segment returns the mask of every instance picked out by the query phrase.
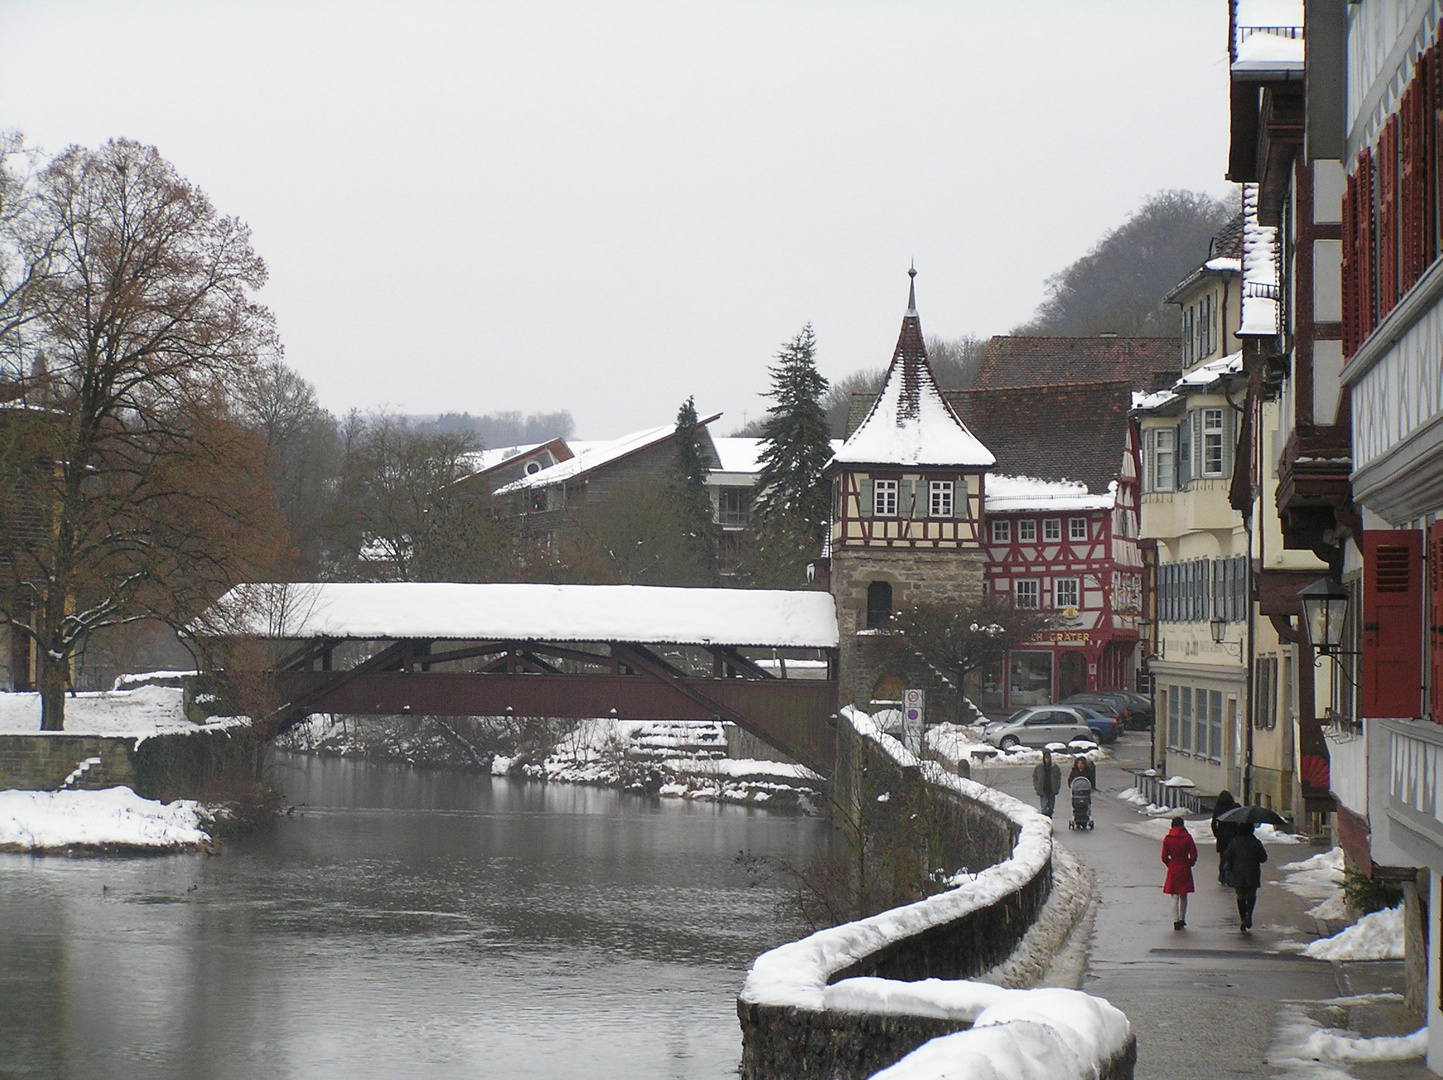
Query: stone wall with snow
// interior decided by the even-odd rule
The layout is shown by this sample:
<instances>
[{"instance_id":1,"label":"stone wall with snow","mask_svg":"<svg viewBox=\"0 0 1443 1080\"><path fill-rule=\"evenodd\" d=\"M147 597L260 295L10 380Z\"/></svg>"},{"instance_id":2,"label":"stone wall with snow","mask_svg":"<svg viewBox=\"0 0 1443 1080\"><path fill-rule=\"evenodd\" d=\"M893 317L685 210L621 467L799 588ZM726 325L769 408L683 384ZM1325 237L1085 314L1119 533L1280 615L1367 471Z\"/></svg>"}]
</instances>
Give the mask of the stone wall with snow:
<instances>
[{"instance_id":1,"label":"stone wall with snow","mask_svg":"<svg viewBox=\"0 0 1443 1080\"><path fill-rule=\"evenodd\" d=\"M847 708L842 715L842 741L864 741L872 748L873 768L895 767L948 795L994 837L1010 838L1010 846L980 871L956 876L953 888L924 900L822 931L764 954L754 963L738 999L738 1011L744 1037L741 1075L749 1080L859 1080L885 1069L903 1069L920 1052L919 1077L938 1061L938 1036L949 1036L943 1058L1014 1062L1039 1053L1054 1067L1049 1080L1131 1077L1136 1048L1126 1017L1107 1002L1073 990L1026 991L967 981L1001 964L1021 942L1048 898L1052 880L1051 821L1012 797L945 772L937 763L919 761L860 713Z\"/></svg>"}]
</instances>

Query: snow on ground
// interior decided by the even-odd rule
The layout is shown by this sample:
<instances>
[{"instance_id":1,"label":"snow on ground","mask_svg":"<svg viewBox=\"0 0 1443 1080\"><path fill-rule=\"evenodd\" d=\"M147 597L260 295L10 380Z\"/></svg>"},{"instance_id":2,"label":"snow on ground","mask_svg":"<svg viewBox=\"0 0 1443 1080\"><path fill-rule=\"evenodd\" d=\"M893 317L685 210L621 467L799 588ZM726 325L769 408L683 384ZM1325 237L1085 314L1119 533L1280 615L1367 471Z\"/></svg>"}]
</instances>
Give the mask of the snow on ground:
<instances>
[{"instance_id":1,"label":"snow on ground","mask_svg":"<svg viewBox=\"0 0 1443 1080\"><path fill-rule=\"evenodd\" d=\"M165 804L140 798L128 786L99 790L46 792L36 791L0 791L0 851L34 852L82 847L145 849L164 851L186 850L206 845L211 840L204 827L207 817L197 802L183 800Z\"/></svg>"},{"instance_id":2,"label":"snow on ground","mask_svg":"<svg viewBox=\"0 0 1443 1080\"><path fill-rule=\"evenodd\" d=\"M1119 825L1121 829L1135 835L1161 840L1171 828L1170 817L1183 815L1185 826L1198 845L1205 843L1210 847L1215 846L1210 818L1196 818L1189 820L1187 811L1176 808L1166 808L1156 807L1147 812L1161 811L1164 816L1157 816L1148 821ZM1270 825L1258 825L1253 834L1266 845L1291 845L1307 843L1307 838L1299 835L1280 832Z\"/></svg>"},{"instance_id":3,"label":"snow on ground","mask_svg":"<svg viewBox=\"0 0 1443 1080\"><path fill-rule=\"evenodd\" d=\"M1001 751L984 740L981 727L955 724L940 724L928 728L924 735L924 747L954 770L958 763L965 760L972 765L985 764L1022 765L1033 766L1041 761L1041 750L1017 747L1009 751ZM1099 761L1110 755L1093 742L1081 755L1092 761ZM1075 754L1073 748L1053 753L1057 761L1070 761ZM884 727L894 737L899 734Z\"/></svg>"},{"instance_id":4,"label":"snow on ground","mask_svg":"<svg viewBox=\"0 0 1443 1080\"><path fill-rule=\"evenodd\" d=\"M1280 867L1283 888L1304 899L1327 901L1342 896L1344 857L1341 848L1336 847L1307 859L1286 864Z\"/></svg>"},{"instance_id":5,"label":"snow on ground","mask_svg":"<svg viewBox=\"0 0 1443 1080\"><path fill-rule=\"evenodd\" d=\"M1362 916L1358 921L1333 937L1315 941L1302 949L1302 954L1315 959L1337 961L1403 959L1404 953L1403 907L1399 906Z\"/></svg>"},{"instance_id":6,"label":"snow on ground","mask_svg":"<svg viewBox=\"0 0 1443 1080\"><path fill-rule=\"evenodd\" d=\"M64 735L78 734L144 738L156 735L220 730L249 724L244 718L214 718L205 725L197 725L186 716L183 706L183 691L175 687L144 686L138 689L76 694L67 698ZM40 732L40 697L38 693L0 693L0 734L34 734Z\"/></svg>"},{"instance_id":7,"label":"snow on ground","mask_svg":"<svg viewBox=\"0 0 1443 1080\"><path fill-rule=\"evenodd\" d=\"M1268 1062L1287 1080L1354 1080L1345 1066L1350 1063L1404 1061L1423 1057L1427 1049L1427 1028L1406 1036L1369 1038L1360 1038L1353 1032L1323 1027L1308 1015L1301 1004L1286 1004L1280 1012L1277 1038L1268 1056ZM1363 999L1347 998L1324 1003L1342 1006L1359 1003ZM1377 995L1393 998L1397 995Z\"/></svg>"}]
</instances>

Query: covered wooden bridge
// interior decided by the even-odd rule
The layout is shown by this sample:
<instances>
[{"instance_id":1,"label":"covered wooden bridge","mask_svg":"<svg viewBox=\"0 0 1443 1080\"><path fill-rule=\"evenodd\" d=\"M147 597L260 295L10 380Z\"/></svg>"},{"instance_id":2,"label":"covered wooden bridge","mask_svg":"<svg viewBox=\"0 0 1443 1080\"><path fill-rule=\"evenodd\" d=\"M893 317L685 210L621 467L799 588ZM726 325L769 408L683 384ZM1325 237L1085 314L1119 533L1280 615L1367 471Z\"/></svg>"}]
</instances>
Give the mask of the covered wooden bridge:
<instances>
[{"instance_id":1,"label":"covered wooden bridge","mask_svg":"<svg viewBox=\"0 0 1443 1080\"><path fill-rule=\"evenodd\" d=\"M831 773L835 758L838 631L833 599L825 592L529 584L387 583L305 583L239 586L192 628L196 636L270 643L268 666L276 679L282 730L319 711L363 715L606 717L635 720L698 719L729 721L825 776Z\"/></svg>"}]
</instances>

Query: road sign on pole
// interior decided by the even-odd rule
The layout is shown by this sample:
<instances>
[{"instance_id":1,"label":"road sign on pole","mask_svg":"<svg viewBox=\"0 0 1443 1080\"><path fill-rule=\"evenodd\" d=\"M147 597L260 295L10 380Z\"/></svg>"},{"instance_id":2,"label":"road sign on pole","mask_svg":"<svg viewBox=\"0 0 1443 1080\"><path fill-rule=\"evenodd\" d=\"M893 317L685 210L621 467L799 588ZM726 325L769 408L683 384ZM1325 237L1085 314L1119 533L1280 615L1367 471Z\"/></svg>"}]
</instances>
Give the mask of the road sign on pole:
<instances>
[{"instance_id":1,"label":"road sign on pole","mask_svg":"<svg viewBox=\"0 0 1443 1080\"><path fill-rule=\"evenodd\" d=\"M915 754L920 754L921 749L925 707L925 695L923 689L906 689L904 693L904 741L908 750Z\"/></svg>"}]
</instances>

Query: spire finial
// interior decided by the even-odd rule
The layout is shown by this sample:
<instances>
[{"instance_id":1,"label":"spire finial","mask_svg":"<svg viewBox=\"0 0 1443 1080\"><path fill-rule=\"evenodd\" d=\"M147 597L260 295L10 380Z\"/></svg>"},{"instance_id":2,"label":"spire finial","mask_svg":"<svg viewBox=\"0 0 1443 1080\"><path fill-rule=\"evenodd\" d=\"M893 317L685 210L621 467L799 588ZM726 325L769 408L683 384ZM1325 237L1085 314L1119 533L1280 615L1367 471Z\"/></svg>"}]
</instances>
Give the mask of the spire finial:
<instances>
[{"instance_id":1,"label":"spire finial","mask_svg":"<svg viewBox=\"0 0 1443 1080\"><path fill-rule=\"evenodd\" d=\"M909 317L917 315L915 296L915 278L917 273L914 260L908 272L911 281L909 287L909 295L908 308L906 313Z\"/></svg>"}]
</instances>

